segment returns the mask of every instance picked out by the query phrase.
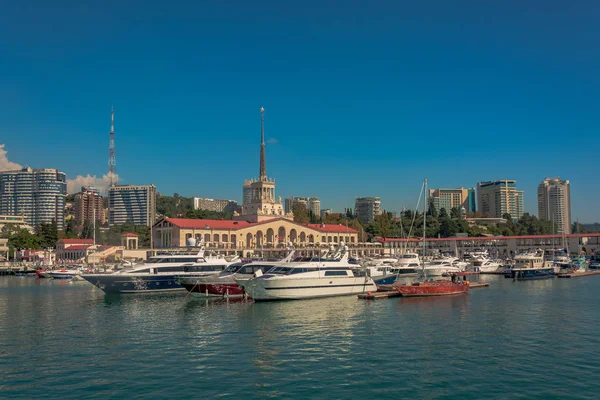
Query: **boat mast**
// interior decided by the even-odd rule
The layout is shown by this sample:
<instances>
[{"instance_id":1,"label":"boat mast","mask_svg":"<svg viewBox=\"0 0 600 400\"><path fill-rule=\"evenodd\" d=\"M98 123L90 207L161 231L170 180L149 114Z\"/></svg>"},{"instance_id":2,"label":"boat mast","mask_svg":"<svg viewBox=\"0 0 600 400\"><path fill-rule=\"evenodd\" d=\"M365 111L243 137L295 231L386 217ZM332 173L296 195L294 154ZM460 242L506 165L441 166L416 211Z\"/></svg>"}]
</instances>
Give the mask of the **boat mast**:
<instances>
[{"instance_id":1,"label":"boat mast","mask_svg":"<svg viewBox=\"0 0 600 400\"><path fill-rule=\"evenodd\" d=\"M423 197L424 201L423 206L423 258L425 257L426 245L426 214L427 192L427 178L424 179L423 190ZM423 275L426 280L426 275L424 259L422 262Z\"/></svg>"}]
</instances>

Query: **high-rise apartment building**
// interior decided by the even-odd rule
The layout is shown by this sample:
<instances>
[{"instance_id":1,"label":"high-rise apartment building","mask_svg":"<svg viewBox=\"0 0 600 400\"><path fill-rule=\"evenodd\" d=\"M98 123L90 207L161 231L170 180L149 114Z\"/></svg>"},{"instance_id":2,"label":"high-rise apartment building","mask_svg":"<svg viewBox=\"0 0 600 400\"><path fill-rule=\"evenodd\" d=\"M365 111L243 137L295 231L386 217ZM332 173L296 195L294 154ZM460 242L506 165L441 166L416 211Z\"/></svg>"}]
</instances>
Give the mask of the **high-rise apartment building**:
<instances>
[{"instance_id":1,"label":"high-rise apartment building","mask_svg":"<svg viewBox=\"0 0 600 400\"><path fill-rule=\"evenodd\" d=\"M320 217L323 218L328 215L332 213L333 212L332 209L328 208L326 209L322 209L320 212Z\"/></svg>"},{"instance_id":2,"label":"high-rise apartment building","mask_svg":"<svg viewBox=\"0 0 600 400\"><path fill-rule=\"evenodd\" d=\"M356 198L354 214L361 222L365 223L369 223L373 222L376 216L381 214L381 201L380 197L365 197L363 198Z\"/></svg>"},{"instance_id":3,"label":"high-rise apartment building","mask_svg":"<svg viewBox=\"0 0 600 400\"><path fill-rule=\"evenodd\" d=\"M243 192L242 201L242 205L244 205L252 203L254 194L252 186L252 181L250 180L245 180L242 187Z\"/></svg>"},{"instance_id":4,"label":"high-rise apartment building","mask_svg":"<svg viewBox=\"0 0 600 400\"><path fill-rule=\"evenodd\" d=\"M293 206L296 204L304 204L311 213L316 216L320 215L321 208L320 201L317 197L289 197L284 200L284 209L287 214L293 211Z\"/></svg>"},{"instance_id":5,"label":"high-rise apartment building","mask_svg":"<svg viewBox=\"0 0 600 400\"><path fill-rule=\"evenodd\" d=\"M233 200L224 200L205 198L194 197L193 200L194 205L194 209L203 210L222 212L232 212L236 211L237 207L237 202Z\"/></svg>"},{"instance_id":6,"label":"high-rise apartment building","mask_svg":"<svg viewBox=\"0 0 600 400\"><path fill-rule=\"evenodd\" d=\"M475 188L460 188L454 188L446 189L448 188L433 189L429 190L429 204L434 206L438 212L443 208L449 213L451 209L456 207L460 212L472 213L476 211Z\"/></svg>"},{"instance_id":7,"label":"high-rise apartment building","mask_svg":"<svg viewBox=\"0 0 600 400\"><path fill-rule=\"evenodd\" d=\"M149 226L154 223L156 214L156 187L153 185L142 186L126 185L114 185L109 190L109 225L115 225L129 223L137 225L145 225Z\"/></svg>"},{"instance_id":8,"label":"high-rise apartment building","mask_svg":"<svg viewBox=\"0 0 600 400\"><path fill-rule=\"evenodd\" d=\"M570 182L567 180L562 180L558 177L554 178L546 178L538 185L538 216L540 220L552 221L556 232L562 234L569 234L571 231L571 216L570 193Z\"/></svg>"},{"instance_id":9,"label":"high-rise apartment building","mask_svg":"<svg viewBox=\"0 0 600 400\"><path fill-rule=\"evenodd\" d=\"M67 187L65 174L55 169L34 169L27 167L20 170L0 172L0 215L23 216L28 224L34 227L42 223L50 223L55 220L59 230L64 229L64 213Z\"/></svg>"},{"instance_id":10,"label":"high-rise apartment building","mask_svg":"<svg viewBox=\"0 0 600 400\"><path fill-rule=\"evenodd\" d=\"M516 189L516 180L500 180L491 182L479 182L477 188L477 195L478 199L477 203L478 211L488 215L493 218L503 218L504 214L509 214L514 219L520 219L524 212L524 192Z\"/></svg>"},{"instance_id":11,"label":"high-rise apartment building","mask_svg":"<svg viewBox=\"0 0 600 400\"><path fill-rule=\"evenodd\" d=\"M102 224L105 222L104 213L104 200L98 189L91 187L82 187L80 192L74 195L73 213L76 226L82 226L87 222L91 222L95 219L97 224Z\"/></svg>"}]
</instances>

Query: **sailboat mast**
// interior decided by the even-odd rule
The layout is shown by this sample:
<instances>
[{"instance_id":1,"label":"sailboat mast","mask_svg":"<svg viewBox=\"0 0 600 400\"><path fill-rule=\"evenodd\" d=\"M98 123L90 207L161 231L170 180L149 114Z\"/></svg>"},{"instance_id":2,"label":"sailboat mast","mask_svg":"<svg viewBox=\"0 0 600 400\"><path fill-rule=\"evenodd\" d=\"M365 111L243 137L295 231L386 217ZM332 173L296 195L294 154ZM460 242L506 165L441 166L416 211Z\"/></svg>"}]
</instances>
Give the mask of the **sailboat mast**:
<instances>
[{"instance_id":1,"label":"sailboat mast","mask_svg":"<svg viewBox=\"0 0 600 400\"><path fill-rule=\"evenodd\" d=\"M427 178L424 179L423 190L423 200L424 198L423 207L423 259L421 262L423 274L423 278L426 280L427 279L426 274L424 258L425 258L426 244L426 214L427 192Z\"/></svg>"},{"instance_id":2,"label":"sailboat mast","mask_svg":"<svg viewBox=\"0 0 600 400\"><path fill-rule=\"evenodd\" d=\"M425 178L424 181L424 187L423 185L424 190L424 194L423 199L424 197L423 210L423 255L425 255L425 249L426 229L426 213L427 193L427 178Z\"/></svg>"}]
</instances>

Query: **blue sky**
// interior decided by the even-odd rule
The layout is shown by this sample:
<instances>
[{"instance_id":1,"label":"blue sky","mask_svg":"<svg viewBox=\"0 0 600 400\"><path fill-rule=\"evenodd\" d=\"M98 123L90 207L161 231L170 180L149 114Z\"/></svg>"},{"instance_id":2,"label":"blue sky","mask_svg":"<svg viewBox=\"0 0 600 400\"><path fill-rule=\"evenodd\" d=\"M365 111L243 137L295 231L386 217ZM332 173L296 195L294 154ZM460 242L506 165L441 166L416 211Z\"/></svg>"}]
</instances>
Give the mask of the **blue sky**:
<instances>
[{"instance_id":1,"label":"blue sky","mask_svg":"<svg viewBox=\"0 0 600 400\"><path fill-rule=\"evenodd\" d=\"M122 183L153 184L164 194L240 199L243 179L257 177L261 105L266 108L267 172L278 181L277 195L319 196L323 207L341 209L354 204L354 197L380 195L385 209L414 208L424 175L432 187L475 186L477 181L512 178L525 193L526 210L537 215L536 186L544 177L559 176L572 182L573 217L583 222L600 221L597 155L598 151L600 59L596 44L600 33L600 3L591 1L466 1L326 1L282 2L214 1L186 2L126 1L0 1L0 137L10 161L23 165L60 168L70 177L106 174L111 104L116 110L117 171Z\"/></svg>"}]
</instances>

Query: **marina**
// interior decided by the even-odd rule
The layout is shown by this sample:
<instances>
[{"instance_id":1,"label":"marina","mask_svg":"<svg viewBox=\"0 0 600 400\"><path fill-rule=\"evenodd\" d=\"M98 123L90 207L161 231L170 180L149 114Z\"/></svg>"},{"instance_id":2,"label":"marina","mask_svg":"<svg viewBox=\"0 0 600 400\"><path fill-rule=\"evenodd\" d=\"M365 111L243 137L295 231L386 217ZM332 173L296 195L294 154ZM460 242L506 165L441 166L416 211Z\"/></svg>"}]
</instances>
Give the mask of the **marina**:
<instances>
[{"instance_id":1,"label":"marina","mask_svg":"<svg viewBox=\"0 0 600 400\"><path fill-rule=\"evenodd\" d=\"M405 377L402 389L406 397L419 397L423 389L441 396L446 393L474 399L482 390L494 397L517 390L522 396L567 397L575 390L582 397L593 397L600 389L600 383L592 379L577 380L582 368L595 372L600 366L594 355L600 342L593 327L600 323L594 300L600 285L600 279L547 280L519 283L501 277L481 275L470 287L485 287L462 295L432 298L372 297L389 301L361 301L355 295L293 302L257 303L242 299L219 299L190 297L183 292L128 296L105 294L86 282L20 277L0 277L0 341L4 358L1 394L6 398L38 398L47 395L68 399L87 397L119 397L134 393L141 397L173 397L173 393L203 393L204 397L241 396L246 398L287 397L350 398L356 396L383 397L398 388L397 373ZM561 374L560 382L528 374L518 378L513 372L526 370L545 371L545 375ZM373 386L371 370L380 368L395 369L396 375L382 375ZM553 352L540 352L536 345L552 346ZM389 361L400 358L411 361L403 363ZM429 369L436 372L431 376L421 372ZM556 359L569 359L567 363L556 363ZM577 388L564 384L577 381ZM579 304L575 314L571 304Z\"/></svg>"}]
</instances>

